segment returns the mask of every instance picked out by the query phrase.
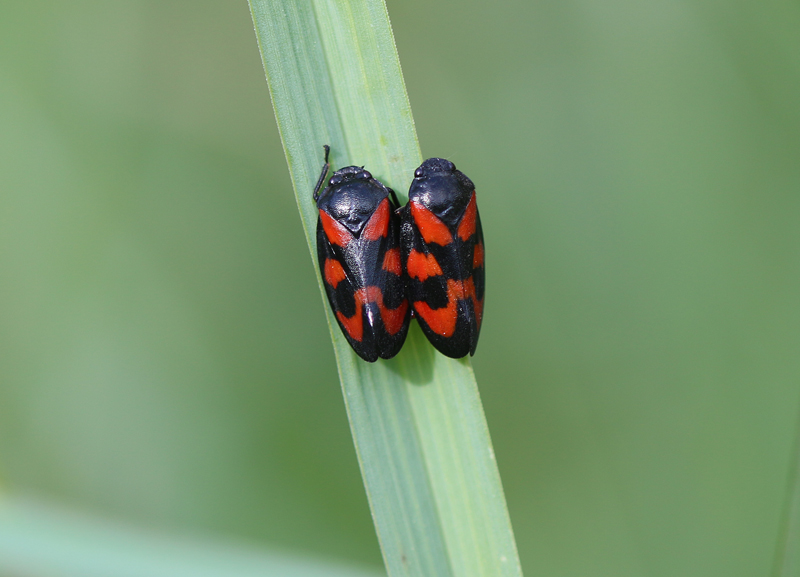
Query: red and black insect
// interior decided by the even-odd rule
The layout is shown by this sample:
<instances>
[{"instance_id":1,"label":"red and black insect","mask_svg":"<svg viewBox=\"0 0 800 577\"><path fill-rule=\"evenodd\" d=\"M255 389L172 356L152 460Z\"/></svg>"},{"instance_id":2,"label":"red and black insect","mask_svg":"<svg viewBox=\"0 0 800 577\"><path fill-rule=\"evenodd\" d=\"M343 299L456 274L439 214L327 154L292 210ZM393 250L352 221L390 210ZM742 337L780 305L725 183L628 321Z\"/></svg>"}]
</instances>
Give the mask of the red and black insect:
<instances>
[{"instance_id":1,"label":"red and black insect","mask_svg":"<svg viewBox=\"0 0 800 577\"><path fill-rule=\"evenodd\" d=\"M430 158L417 168L410 188L408 205L402 209L401 244L407 280L408 294L414 313L423 331L431 343L446 356L459 358L475 352L481 326L484 301L485 278L483 233L476 203L475 188L471 180L446 159Z\"/></svg>"},{"instance_id":2,"label":"red and black insect","mask_svg":"<svg viewBox=\"0 0 800 577\"><path fill-rule=\"evenodd\" d=\"M320 270L331 307L346 338L356 353L366 361L373 362L379 357L387 359L396 355L406 339L411 313L405 290L399 244L399 218L395 212L399 205L394 191L381 183L362 167L350 166L335 171L326 188L320 192L329 168L328 158L329 148L326 144L324 165L313 195L319 211L317 230L317 246Z\"/></svg>"}]
</instances>

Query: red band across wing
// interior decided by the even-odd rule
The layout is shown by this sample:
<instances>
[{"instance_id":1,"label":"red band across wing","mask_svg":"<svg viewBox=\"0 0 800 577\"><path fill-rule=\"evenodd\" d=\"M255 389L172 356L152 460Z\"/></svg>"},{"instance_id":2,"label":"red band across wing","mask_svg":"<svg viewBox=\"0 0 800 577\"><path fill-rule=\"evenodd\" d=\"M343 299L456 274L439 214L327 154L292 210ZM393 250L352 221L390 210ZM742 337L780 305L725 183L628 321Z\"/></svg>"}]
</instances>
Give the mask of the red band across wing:
<instances>
[{"instance_id":1,"label":"red band across wing","mask_svg":"<svg viewBox=\"0 0 800 577\"><path fill-rule=\"evenodd\" d=\"M367 223L361 235L361 238L372 241L387 236L390 217L389 199L383 199Z\"/></svg>"},{"instance_id":2,"label":"red band across wing","mask_svg":"<svg viewBox=\"0 0 800 577\"><path fill-rule=\"evenodd\" d=\"M398 276L402 274L400 251L398 248L393 248L386 251L382 265L382 269Z\"/></svg>"},{"instance_id":3,"label":"red band across wing","mask_svg":"<svg viewBox=\"0 0 800 577\"><path fill-rule=\"evenodd\" d=\"M482 315L484 302L483 299L478 300L477 297L473 295L473 302L476 315L477 325L479 331L482 320Z\"/></svg>"},{"instance_id":4,"label":"red band across wing","mask_svg":"<svg viewBox=\"0 0 800 577\"><path fill-rule=\"evenodd\" d=\"M450 337L454 333L457 319L457 304L455 299L449 298L447 306L433 310L428 304L423 301L416 301L414 304L415 311L426 323L432 331L444 337Z\"/></svg>"},{"instance_id":5,"label":"red band across wing","mask_svg":"<svg viewBox=\"0 0 800 577\"><path fill-rule=\"evenodd\" d=\"M361 342L363 338L363 302L359 294L360 291L355 294L356 311L352 317L345 317L341 311L336 311L336 316L346 331L352 339L358 342Z\"/></svg>"},{"instance_id":6,"label":"red band across wing","mask_svg":"<svg viewBox=\"0 0 800 577\"><path fill-rule=\"evenodd\" d=\"M476 196L473 190L471 198L465 210L458 228L457 233L461 240L466 241L476 232L477 209L476 202Z\"/></svg>"},{"instance_id":7,"label":"red band across wing","mask_svg":"<svg viewBox=\"0 0 800 577\"><path fill-rule=\"evenodd\" d=\"M346 278L345 272L340 262L334 259L326 259L324 266L324 277L326 282L334 289L336 289L339 283Z\"/></svg>"},{"instance_id":8,"label":"red band across wing","mask_svg":"<svg viewBox=\"0 0 800 577\"><path fill-rule=\"evenodd\" d=\"M474 248L473 261L473 270L484 266L484 248L482 243L477 243Z\"/></svg>"},{"instance_id":9,"label":"red band across wing","mask_svg":"<svg viewBox=\"0 0 800 577\"><path fill-rule=\"evenodd\" d=\"M378 307L381 318L388 333L394 335L400 331L404 323L408 307L408 300L404 299L400 305L394 309L386 308L383 302L383 295L381 289L376 286L369 286L358 290L354 293L356 313L351 317L346 317L339 311L335 312L337 317L351 338L356 341L361 342L363 338L363 306L368 303L375 303Z\"/></svg>"},{"instance_id":10,"label":"red band across wing","mask_svg":"<svg viewBox=\"0 0 800 577\"><path fill-rule=\"evenodd\" d=\"M454 298L460 300L465 300L475 297L475 289L473 279L474 278L470 277L463 281L448 280L448 295L451 299Z\"/></svg>"},{"instance_id":11,"label":"red band across wing","mask_svg":"<svg viewBox=\"0 0 800 577\"><path fill-rule=\"evenodd\" d=\"M435 215L420 203L411 200L410 208L413 219L423 238L426 243L435 243L444 246L448 244L452 241L452 236L446 225Z\"/></svg>"},{"instance_id":12,"label":"red band across wing","mask_svg":"<svg viewBox=\"0 0 800 577\"><path fill-rule=\"evenodd\" d=\"M441 336L448 338L452 336L455 331L458 316L457 301L472 298L479 328L482 318L483 300L477 300L473 278L471 277L463 281L448 279L448 286L447 290L448 302L446 306L433 310L425 301L415 301L414 306L415 310L431 329Z\"/></svg>"},{"instance_id":13,"label":"red band across wing","mask_svg":"<svg viewBox=\"0 0 800 577\"><path fill-rule=\"evenodd\" d=\"M381 318L386 329L390 335L394 335L402 328L408 307L408 300L404 299L400 305L394 309L387 308L384 304L382 290L376 286L370 286L357 291L357 304L360 298L363 303L375 303L378 307Z\"/></svg>"},{"instance_id":14,"label":"red band across wing","mask_svg":"<svg viewBox=\"0 0 800 577\"><path fill-rule=\"evenodd\" d=\"M442 275L443 271L433 254L425 254L412 249L407 260L407 269L409 276L423 282L428 278L434 276Z\"/></svg>"},{"instance_id":15,"label":"red band across wing","mask_svg":"<svg viewBox=\"0 0 800 577\"><path fill-rule=\"evenodd\" d=\"M334 219L325 211L320 208L319 212L322 225L327 238L332 244L344 247L351 241L353 240L353 236L348 229Z\"/></svg>"},{"instance_id":16,"label":"red band across wing","mask_svg":"<svg viewBox=\"0 0 800 577\"><path fill-rule=\"evenodd\" d=\"M407 312L409 304L407 299L404 299L400 305L395 309L389 309L385 307L382 301L378 302L379 311L384 325L387 331L391 335L395 335L402 329Z\"/></svg>"}]
</instances>

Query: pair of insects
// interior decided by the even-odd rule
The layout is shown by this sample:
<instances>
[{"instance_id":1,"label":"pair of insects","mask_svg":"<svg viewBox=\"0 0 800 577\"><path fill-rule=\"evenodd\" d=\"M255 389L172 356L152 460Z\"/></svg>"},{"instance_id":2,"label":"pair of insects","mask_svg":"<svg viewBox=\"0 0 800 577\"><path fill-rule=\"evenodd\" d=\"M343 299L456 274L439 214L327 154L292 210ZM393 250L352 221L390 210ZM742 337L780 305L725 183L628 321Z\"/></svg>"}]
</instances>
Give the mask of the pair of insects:
<instances>
[{"instance_id":1,"label":"pair of insects","mask_svg":"<svg viewBox=\"0 0 800 577\"><path fill-rule=\"evenodd\" d=\"M336 170L325 188L321 190L330 166L328 162L329 148L326 144L324 165L313 195L318 208L317 245L320 270L331 307L347 340L359 356L368 362L395 357L404 343L412 316L416 317L428 340L447 357L459 358L475 352L482 320L485 280L483 235L472 181L446 159L429 158L415 171L407 205L401 208L394 191L380 182L362 167L351 166Z\"/></svg>"}]
</instances>

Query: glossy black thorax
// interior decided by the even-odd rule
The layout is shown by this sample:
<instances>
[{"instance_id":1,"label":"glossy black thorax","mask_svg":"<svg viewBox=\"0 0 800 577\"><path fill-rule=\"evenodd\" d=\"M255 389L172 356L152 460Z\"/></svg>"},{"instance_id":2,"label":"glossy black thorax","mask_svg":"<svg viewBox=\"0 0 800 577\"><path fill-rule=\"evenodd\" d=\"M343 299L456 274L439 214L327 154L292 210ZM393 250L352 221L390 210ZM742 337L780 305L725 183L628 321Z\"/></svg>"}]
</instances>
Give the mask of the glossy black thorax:
<instances>
[{"instance_id":1,"label":"glossy black thorax","mask_svg":"<svg viewBox=\"0 0 800 577\"><path fill-rule=\"evenodd\" d=\"M415 176L409 190L409 201L418 202L432 212L451 228L455 227L464 213L475 187L472 181L460 171L456 169L453 163L445 159L437 158L429 158L415 172Z\"/></svg>"},{"instance_id":2,"label":"glossy black thorax","mask_svg":"<svg viewBox=\"0 0 800 577\"><path fill-rule=\"evenodd\" d=\"M361 167L349 166L336 171L329 181L328 185L319 196L317 203L318 209L324 210L335 220L342 224L357 238L370 218L374 213L381 201L389 196L389 189L372 177L370 173Z\"/></svg>"}]
</instances>

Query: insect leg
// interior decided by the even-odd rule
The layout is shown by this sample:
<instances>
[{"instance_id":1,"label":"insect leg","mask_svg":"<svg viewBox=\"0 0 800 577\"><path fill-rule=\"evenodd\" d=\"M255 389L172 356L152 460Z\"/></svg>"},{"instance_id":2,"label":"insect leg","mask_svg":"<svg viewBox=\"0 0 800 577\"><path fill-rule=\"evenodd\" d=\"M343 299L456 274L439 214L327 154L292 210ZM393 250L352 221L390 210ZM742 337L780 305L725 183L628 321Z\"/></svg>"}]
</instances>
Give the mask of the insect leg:
<instances>
[{"instance_id":1,"label":"insect leg","mask_svg":"<svg viewBox=\"0 0 800 577\"><path fill-rule=\"evenodd\" d=\"M314 189L313 198L316 203L319 197L320 188L321 189L330 166L328 161L330 149L329 145L325 144L323 147L325 151L325 158L321 173L319 178Z\"/></svg>"},{"instance_id":2,"label":"insect leg","mask_svg":"<svg viewBox=\"0 0 800 577\"><path fill-rule=\"evenodd\" d=\"M400 207L400 204L397 197L395 192L393 189L389 188L389 192L394 202L395 208L396 209Z\"/></svg>"}]
</instances>

